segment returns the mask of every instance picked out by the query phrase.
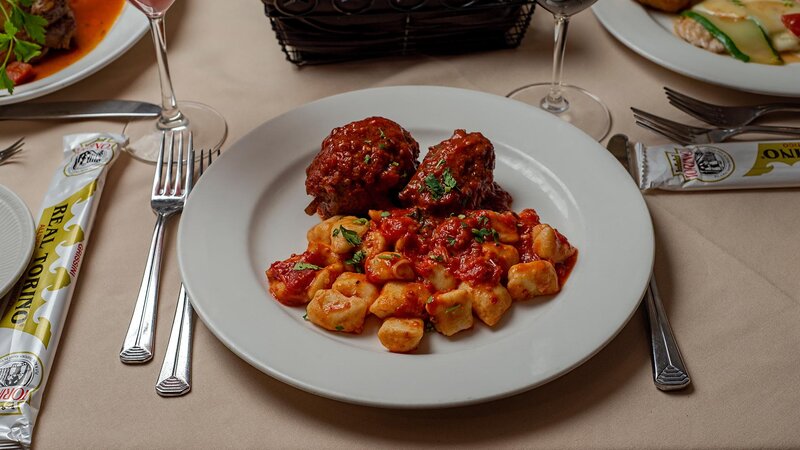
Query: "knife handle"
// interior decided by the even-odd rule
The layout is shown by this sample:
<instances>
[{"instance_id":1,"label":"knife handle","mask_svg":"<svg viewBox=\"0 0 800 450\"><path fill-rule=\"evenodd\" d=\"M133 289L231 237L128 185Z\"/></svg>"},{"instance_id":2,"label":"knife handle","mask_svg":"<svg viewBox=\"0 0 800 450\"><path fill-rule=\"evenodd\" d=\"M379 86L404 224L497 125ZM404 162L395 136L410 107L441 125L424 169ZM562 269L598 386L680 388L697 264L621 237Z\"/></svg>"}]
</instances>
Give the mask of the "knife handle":
<instances>
[{"instance_id":1,"label":"knife handle","mask_svg":"<svg viewBox=\"0 0 800 450\"><path fill-rule=\"evenodd\" d=\"M644 297L650 326L654 383L658 389L665 391L685 389L691 381L660 298L654 275L652 273Z\"/></svg>"}]
</instances>

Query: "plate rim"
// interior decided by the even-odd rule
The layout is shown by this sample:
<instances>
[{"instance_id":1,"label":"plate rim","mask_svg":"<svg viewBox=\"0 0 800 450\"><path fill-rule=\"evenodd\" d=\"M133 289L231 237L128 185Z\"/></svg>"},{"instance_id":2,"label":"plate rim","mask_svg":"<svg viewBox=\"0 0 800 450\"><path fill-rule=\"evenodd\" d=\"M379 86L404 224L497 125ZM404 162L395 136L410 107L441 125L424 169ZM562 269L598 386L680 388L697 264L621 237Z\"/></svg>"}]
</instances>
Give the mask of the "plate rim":
<instances>
[{"instance_id":1,"label":"plate rim","mask_svg":"<svg viewBox=\"0 0 800 450\"><path fill-rule=\"evenodd\" d=\"M774 66L752 63L745 63L726 55L718 55L696 47L682 40L664 28L653 18L652 14L667 14L651 11L632 0L615 0L595 3L592 7L595 16L608 32L632 51L658 65L679 74L704 82L737 90L765 95L788 97L800 97L800 88L796 80L800 78L800 63L794 63L781 66ZM779 68L786 69L783 74L774 70ZM742 84L742 76L747 78Z\"/></svg>"},{"instance_id":2,"label":"plate rim","mask_svg":"<svg viewBox=\"0 0 800 450\"><path fill-rule=\"evenodd\" d=\"M22 262L10 280L3 285L0 285L0 299L2 299L13 287L22 275L27 267L32 256L35 244L35 223L30 210L22 199L13 191L0 183L0 202L4 199L13 201L12 209L18 213L16 217L22 225L22 235L17 238L28 242ZM27 229L28 235L24 235Z\"/></svg>"},{"instance_id":3,"label":"plate rim","mask_svg":"<svg viewBox=\"0 0 800 450\"><path fill-rule=\"evenodd\" d=\"M28 84L23 84L16 88L14 94L10 94L4 89L0 90L0 106L19 103L44 96L60 90L91 76L105 67L123 55L147 33L149 25L144 15L136 9L126 0L122 10L106 36L88 53L73 63L42 79ZM113 46L111 51L101 54L97 53L100 45L110 37L116 37L120 38L120 45ZM122 28L128 26L134 31L129 33ZM69 72L71 67L75 72L64 75L65 71Z\"/></svg>"},{"instance_id":4,"label":"plate rim","mask_svg":"<svg viewBox=\"0 0 800 450\"><path fill-rule=\"evenodd\" d=\"M259 130L292 114L299 114L306 108L313 108L326 102L336 102L347 96L353 96L354 101L363 100L362 96L385 92L403 93L407 90L433 90L451 95L478 96L495 102L502 101L506 105L524 109L526 113L546 118L566 127L586 142L591 142L601 153L597 158L612 162L620 177L629 183L625 189L638 204L636 214L643 214L640 218L647 225L637 231L643 236L642 240L645 244L643 263L635 289L635 300L631 299L630 310L626 309L624 319L600 342L594 343L595 348L562 370L546 378L541 378L532 383L514 386L499 392L471 397L451 398L447 400L426 401L417 399L413 401L394 401L366 396L355 397L332 389L309 384L277 369L251 355L250 351L231 339L228 331L220 329L213 323L209 323L210 313L206 308L213 309L199 292L189 268L193 255L189 253L194 246L192 232L191 217L200 211L200 206L195 209L194 205L199 203L196 195L190 196L184 209L178 232L178 258L181 275L197 312L208 328L229 350L259 370L283 382L306 391L329 398L350 403L372 406L400 408L434 408L458 406L488 401L508 396L537 387L563 375L584 363L607 345L624 327L636 311L647 284L654 259L654 238L652 224L646 204L627 173L601 145L573 127L534 108L506 98L487 93L457 88L433 86L391 86L352 91L317 100L298 107L262 123L241 138L226 151L208 171L205 177L220 171L221 163L232 151L236 151L248 142L258 136ZM199 181L194 192L202 192L205 178ZM408 355L391 354L391 358L401 358ZM271 299L265 291L262 296L267 300ZM381 362L396 361L383 358Z\"/></svg>"}]
</instances>

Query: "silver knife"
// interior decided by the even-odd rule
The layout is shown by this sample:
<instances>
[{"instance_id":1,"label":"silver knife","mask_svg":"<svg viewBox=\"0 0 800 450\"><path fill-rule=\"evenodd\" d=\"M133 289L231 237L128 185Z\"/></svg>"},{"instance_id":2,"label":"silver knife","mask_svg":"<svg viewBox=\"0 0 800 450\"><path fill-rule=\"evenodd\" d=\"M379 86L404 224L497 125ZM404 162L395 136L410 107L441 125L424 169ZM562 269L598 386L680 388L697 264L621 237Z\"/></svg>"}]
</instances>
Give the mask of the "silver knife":
<instances>
[{"instance_id":1,"label":"silver knife","mask_svg":"<svg viewBox=\"0 0 800 450\"><path fill-rule=\"evenodd\" d=\"M650 328L653 371L654 382L657 388L664 391L677 390L685 388L689 385L691 381L659 295L654 275L651 275L644 297ZM629 160L629 148L627 135L618 134L611 137L607 145L608 149L630 173Z\"/></svg>"},{"instance_id":2,"label":"silver knife","mask_svg":"<svg viewBox=\"0 0 800 450\"><path fill-rule=\"evenodd\" d=\"M97 101L79 101L32 103L22 103L10 105L0 106L0 120L21 120L44 119L52 120L94 118L124 118L128 119L157 117L161 111L161 107L154 104L139 101L117 100L99 100Z\"/></svg>"}]
</instances>

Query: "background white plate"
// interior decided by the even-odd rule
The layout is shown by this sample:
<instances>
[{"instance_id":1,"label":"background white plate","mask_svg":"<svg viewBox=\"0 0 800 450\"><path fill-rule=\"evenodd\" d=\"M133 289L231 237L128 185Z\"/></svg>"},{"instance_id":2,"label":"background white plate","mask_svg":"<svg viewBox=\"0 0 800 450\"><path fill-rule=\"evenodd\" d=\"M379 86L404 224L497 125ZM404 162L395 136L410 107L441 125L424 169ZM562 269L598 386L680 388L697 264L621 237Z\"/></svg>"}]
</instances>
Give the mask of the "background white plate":
<instances>
[{"instance_id":1,"label":"background white plate","mask_svg":"<svg viewBox=\"0 0 800 450\"><path fill-rule=\"evenodd\" d=\"M401 407L427 407L461 405L501 397L546 383L582 363L611 340L632 315L643 293L652 266L654 251L653 228L643 199L627 173L604 148L576 128L540 110L503 97L455 88L410 86L372 89L341 94L310 103L262 124L227 150L199 181L184 209L179 230L178 251L181 273L198 314L212 332L235 353L264 372L294 386L326 397L362 404ZM309 201L304 189L305 169L332 128L373 115L391 118L410 131L423 149L449 137L456 128L482 132L495 144L497 159L495 177L514 197L515 210L534 207L545 221L554 225L581 250L578 261L563 291L547 303L518 302L493 330L481 324L450 339L435 333L427 334L417 355L390 354L379 343L375 318L360 337L324 331L303 320L304 308L284 307L269 295L264 271L272 262L306 250L306 230L320 220L302 212Z\"/></svg>"},{"instance_id":2,"label":"background white plate","mask_svg":"<svg viewBox=\"0 0 800 450\"><path fill-rule=\"evenodd\" d=\"M22 102L48 94L73 84L91 75L107 65L123 54L139 40L148 31L149 26L145 15L126 2L120 15L103 40L91 51L76 62L49 76L33 82L20 85L14 89L14 94L9 95L7 90L0 90L0 105Z\"/></svg>"},{"instance_id":3,"label":"background white plate","mask_svg":"<svg viewBox=\"0 0 800 450\"><path fill-rule=\"evenodd\" d=\"M35 241L34 223L30 212L24 202L14 193L0 184L0 299L7 293L19 278L30 261Z\"/></svg>"},{"instance_id":4,"label":"background white plate","mask_svg":"<svg viewBox=\"0 0 800 450\"><path fill-rule=\"evenodd\" d=\"M800 63L787 64L782 66L775 66L753 63L745 63L726 55L720 55L695 47L673 34L673 21L676 16L648 9L633 0L604 0L596 3L592 8L597 18L608 31L625 45L638 54L668 69L695 79L740 90L771 95L800 97Z\"/></svg>"}]
</instances>

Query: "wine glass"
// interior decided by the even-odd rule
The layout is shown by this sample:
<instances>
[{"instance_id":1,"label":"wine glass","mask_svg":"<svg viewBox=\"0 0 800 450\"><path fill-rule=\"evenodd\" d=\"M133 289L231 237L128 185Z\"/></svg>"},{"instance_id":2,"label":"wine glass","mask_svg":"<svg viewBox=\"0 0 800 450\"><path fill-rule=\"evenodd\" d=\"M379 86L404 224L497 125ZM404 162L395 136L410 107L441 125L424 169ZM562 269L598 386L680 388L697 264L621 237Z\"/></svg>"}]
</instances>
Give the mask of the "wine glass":
<instances>
[{"instance_id":1,"label":"wine glass","mask_svg":"<svg viewBox=\"0 0 800 450\"><path fill-rule=\"evenodd\" d=\"M580 87L562 84L562 73L567 32L570 17L592 5L597 0L536 0L539 5L554 15L555 21L555 39L552 74L552 81L530 84L516 89L506 96L536 106L561 118L577 127L599 141L605 137L610 129L611 120L608 108L594 95Z\"/></svg>"},{"instance_id":2,"label":"wine glass","mask_svg":"<svg viewBox=\"0 0 800 450\"><path fill-rule=\"evenodd\" d=\"M157 120L140 120L128 122L124 131L131 141L126 150L134 157L140 160L153 163L157 160L158 150L164 131L191 131L196 148L215 150L221 146L227 135L227 125L224 118L215 110L208 106L197 102L177 102L171 81L167 59L164 19L165 14L175 0L129 0L130 3L145 14L149 20L153 40L155 45L161 89L162 111Z\"/></svg>"}]
</instances>

